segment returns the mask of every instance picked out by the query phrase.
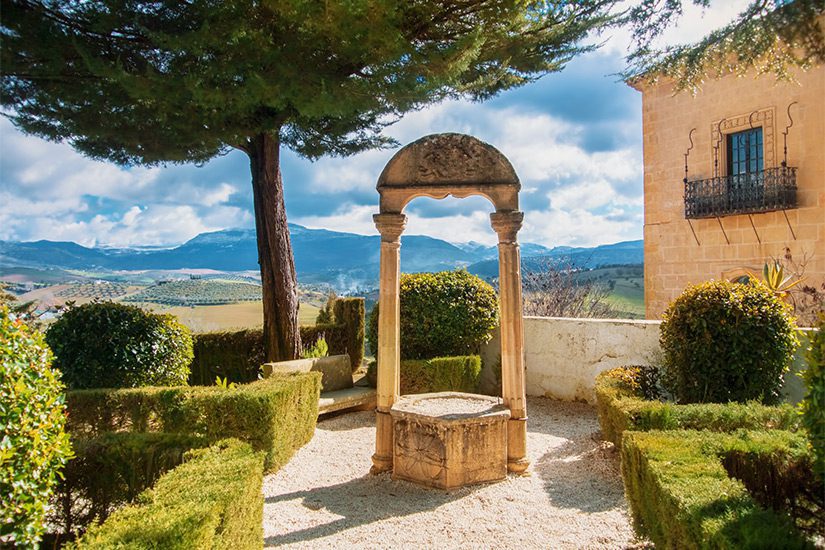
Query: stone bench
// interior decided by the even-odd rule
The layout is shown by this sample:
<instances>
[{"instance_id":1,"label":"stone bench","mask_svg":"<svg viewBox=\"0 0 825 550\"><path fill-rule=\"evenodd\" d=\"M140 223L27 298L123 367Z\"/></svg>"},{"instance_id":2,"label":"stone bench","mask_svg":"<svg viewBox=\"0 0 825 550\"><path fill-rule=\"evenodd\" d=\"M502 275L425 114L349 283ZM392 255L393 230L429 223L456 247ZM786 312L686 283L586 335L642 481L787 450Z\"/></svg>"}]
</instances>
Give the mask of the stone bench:
<instances>
[{"instance_id":1,"label":"stone bench","mask_svg":"<svg viewBox=\"0 0 825 550\"><path fill-rule=\"evenodd\" d=\"M319 404L319 415L346 410L371 410L375 408L376 402L376 389L367 387L354 387L350 359L347 354L326 357L267 363L262 366L264 378L280 373L282 374L298 372L322 372L322 386Z\"/></svg>"},{"instance_id":2,"label":"stone bench","mask_svg":"<svg viewBox=\"0 0 825 550\"><path fill-rule=\"evenodd\" d=\"M349 356L344 354L325 357L266 363L262 367L264 377L269 377L277 373L312 372L322 372L322 392L336 391L353 387L352 371Z\"/></svg>"}]
</instances>

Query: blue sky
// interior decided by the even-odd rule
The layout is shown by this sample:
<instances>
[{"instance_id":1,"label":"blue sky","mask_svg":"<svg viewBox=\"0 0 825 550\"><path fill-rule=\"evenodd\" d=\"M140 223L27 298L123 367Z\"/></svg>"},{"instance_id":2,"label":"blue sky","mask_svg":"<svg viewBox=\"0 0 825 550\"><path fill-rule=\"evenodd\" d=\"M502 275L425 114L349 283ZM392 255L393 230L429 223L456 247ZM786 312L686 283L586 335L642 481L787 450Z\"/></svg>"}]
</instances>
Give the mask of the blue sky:
<instances>
[{"instance_id":1,"label":"blue sky","mask_svg":"<svg viewBox=\"0 0 825 550\"><path fill-rule=\"evenodd\" d=\"M622 32L597 38L607 42L598 51L577 58L562 71L483 103L451 101L409 114L386 131L403 145L433 132L467 132L495 146L510 159L522 182L521 206L526 218L519 240L551 246L587 246L642 238L643 225L641 95L617 79L615 73L622 69L627 39ZM248 157L236 151L201 166L184 165L156 168L123 168L86 159L64 144L51 143L19 133L6 119L0 117L0 240L69 240L89 246L177 245L203 232L235 227L254 227ZM285 150L281 158L289 221L311 227L375 235L372 216L377 210L376 179L395 150L371 151L347 158L325 158L313 163ZM433 200L420 197L408 205L408 234L424 234L454 242L496 242L489 224L490 205L482 198ZM728 20L745 4L742 0L730 0L704 14L689 7L681 25L664 37L669 42L687 42Z\"/></svg>"}]
</instances>

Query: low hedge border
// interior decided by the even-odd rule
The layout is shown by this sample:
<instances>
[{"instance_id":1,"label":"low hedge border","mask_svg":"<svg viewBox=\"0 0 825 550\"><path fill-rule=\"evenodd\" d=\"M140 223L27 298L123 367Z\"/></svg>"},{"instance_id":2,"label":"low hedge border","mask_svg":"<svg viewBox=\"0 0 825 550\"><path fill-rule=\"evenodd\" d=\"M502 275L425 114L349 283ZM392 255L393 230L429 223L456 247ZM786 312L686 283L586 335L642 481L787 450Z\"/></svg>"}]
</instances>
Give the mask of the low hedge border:
<instances>
[{"instance_id":1,"label":"low hedge border","mask_svg":"<svg viewBox=\"0 0 825 550\"><path fill-rule=\"evenodd\" d=\"M442 357L424 360L405 359L401 361L400 370L400 390L402 395L451 391L475 393L478 388L481 370L481 358L475 354L470 356Z\"/></svg>"},{"instance_id":2,"label":"low hedge border","mask_svg":"<svg viewBox=\"0 0 825 550\"><path fill-rule=\"evenodd\" d=\"M725 432L741 429L764 429L797 430L800 424L799 413L791 405L767 406L756 402L715 404L689 404L683 405L643 399L638 381L641 369L637 367L621 367L600 373L596 379L595 391L599 421L603 437L619 447L623 431L633 430L639 431L689 429Z\"/></svg>"},{"instance_id":3,"label":"low hedge border","mask_svg":"<svg viewBox=\"0 0 825 550\"><path fill-rule=\"evenodd\" d=\"M625 491L633 513L634 525L637 531L649 537L658 548L813 548L813 544L798 531L787 516L759 506L741 481L730 477L723 464L726 455L733 453L751 453L757 455L781 454L790 457L801 457L809 453L805 435L782 431L741 431L731 434L687 430L673 431L653 431L645 432L627 432L622 439L621 460Z\"/></svg>"},{"instance_id":4,"label":"low hedge border","mask_svg":"<svg viewBox=\"0 0 825 550\"><path fill-rule=\"evenodd\" d=\"M68 547L77 550L96 548L154 548L177 549L205 548L222 549L260 549L263 538L262 522L263 502L262 490L264 456L244 443L232 439L221 441L209 448L189 451L186 462L162 476L153 487L140 495L136 503L117 510L104 523L92 526L76 543Z\"/></svg>"},{"instance_id":5,"label":"low hedge border","mask_svg":"<svg viewBox=\"0 0 825 550\"><path fill-rule=\"evenodd\" d=\"M212 332L193 335L194 345L194 358L190 367L189 384L207 386L214 385L216 377L226 378L228 382L245 383L254 382L258 377L261 366L265 361L262 329L248 329L231 332ZM330 355L349 354L353 372L360 366L364 356L364 339L365 307L363 298L338 298L333 305L335 323L300 327L302 343L305 349L313 345L322 335L326 339Z\"/></svg>"},{"instance_id":6,"label":"low hedge border","mask_svg":"<svg viewBox=\"0 0 825 550\"><path fill-rule=\"evenodd\" d=\"M404 395L448 391L456 391L474 393L478 391L481 373L481 360L479 356L458 356L456 357L443 357L424 360L408 359L402 359L400 363L400 393ZM373 360L369 365L366 377L370 386L377 387L377 363Z\"/></svg>"},{"instance_id":7,"label":"low hedge border","mask_svg":"<svg viewBox=\"0 0 825 550\"><path fill-rule=\"evenodd\" d=\"M67 464L63 471L63 479L59 484L52 500L49 523L61 527L64 536L72 532L75 528L87 525L96 518L105 519L112 509L132 501L142 492L153 485L160 475L180 464L186 451L208 445L203 438L184 434L148 433L105 433L100 436L90 439L72 439L72 447L75 456Z\"/></svg>"},{"instance_id":8,"label":"low hedge border","mask_svg":"<svg viewBox=\"0 0 825 550\"><path fill-rule=\"evenodd\" d=\"M321 374L312 372L281 375L228 389L216 386L144 388L109 390L80 390L67 393L68 431L76 438L92 438L107 432L160 432L198 436L210 443L229 437L237 438L250 444L254 450L265 452L265 466L267 470L276 470L288 461L295 451L311 439L317 421Z\"/></svg>"}]
</instances>

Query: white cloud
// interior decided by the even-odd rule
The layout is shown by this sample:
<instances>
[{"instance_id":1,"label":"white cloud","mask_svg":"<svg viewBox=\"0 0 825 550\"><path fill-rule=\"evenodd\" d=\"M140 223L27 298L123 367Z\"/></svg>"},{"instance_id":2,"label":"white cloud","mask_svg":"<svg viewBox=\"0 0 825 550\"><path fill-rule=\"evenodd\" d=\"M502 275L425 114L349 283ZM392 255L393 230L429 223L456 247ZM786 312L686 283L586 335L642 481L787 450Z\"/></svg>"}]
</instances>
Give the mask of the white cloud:
<instances>
[{"instance_id":1,"label":"white cloud","mask_svg":"<svg viewBox=\"0 0 825 550\"><path fill-rule=\"evenodd\" d=\"M200 204L209 207L225 203L228 201L231 196L237 192L236 188L228 183L224 182L216 189L208 192L201 197Z\"/></svg>"},{"instance_id":2,"label":"white cloud","mask_svg":"<svg viewBox=\"0 0 825 550\"><path fill-rule=\"evenodd\" d=\"M335 213L325 216L314 215L298 217L290 220L294 223L310 228L355 233L365 235L377 234L372 216L378 212L377 207L366 205L357 205L346 203L337 209Z\"/></svg>"}]
</instances>

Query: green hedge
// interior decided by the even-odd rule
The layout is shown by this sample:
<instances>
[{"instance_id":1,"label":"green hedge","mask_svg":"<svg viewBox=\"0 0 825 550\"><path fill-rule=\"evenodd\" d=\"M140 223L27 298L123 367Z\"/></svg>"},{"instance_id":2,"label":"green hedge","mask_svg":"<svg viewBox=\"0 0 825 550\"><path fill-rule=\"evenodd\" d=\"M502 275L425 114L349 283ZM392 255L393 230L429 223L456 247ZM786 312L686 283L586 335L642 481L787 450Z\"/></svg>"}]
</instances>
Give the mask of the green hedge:
<instances>
[{"instance_id":1,"label":"green hedge","mask_svg":"<svg viewBox=\"0 0 825 550\"><path fill-rule=\"evenodd\" d=\"M273 470L285 464L296 450L312 438L317 418L321 373L302 373L274 377L229 389L218 387L176 387L109 390L80 390L67 393L68 429L75 437L95 437L105 432L159 432L196 435L212 442L229 437L234 437L249 443L257 451L264 451L266 469Z\"/></svg>"},{"instance_id":2,"label":"green hedge","mask_svg":"<svg viewBox=\"0 0 825 550\"><path fill-rule=\"evenodd\" d=\"M723 434L704 431L627 432L622 441L622 475L637 531L647 536L660 548L814 548L796 528L788 517L760 507L741 481L730 477L722 462L728 453L736 452L743 453L799 455L807 451L805 436L785 431L753 432L741 431L735 434Z\"/></svg>"},{"instance_id":3,"label":"green hedge","mask_svg":"<svg viewBox=\"0 0 825 550\"><path fill-rule=\"evenodd\" d=\"M49 524L59 526L64 536L91 523L95 518L105 519L114 508L132 501L142 492L153 485L160 475L181 463L185 452L193 448L206 446L205 440L197 436L159 433L106 433L91 439L73 439L72 444L75 455L67 464L63 472L63 479L59 485L52 502Z\"/></svg>"},{"instance_id":4,"label":"green hedge","mask_svg":"<svg viewBox=\"0 0 825 550\"><path fill-rule=\"evenodd\" d=\"M603 437L619 446L623 431L630 430L645 431L649 430L702 429L723 432L744 428L751 429L797 429L800 423L798 412L791 405L767 406L759 403L693 404L682 405L642 399L638 378L640 369L632 367L620 367L597 375L595 390L599 420Z\"/></svg>"},{"instance_id":5,"label":"green hedge","mask_svg":"<svg viewBox=\"0 0 825 550\"><path fill-rule=\"evenodd\" d=\"M194 335L194 358L190 368L189 384L194 385L213 385L217 376L236 383L248 383L257 380L261 366L265 361L263 342L263 334L261 329L250 329L232 332L221 332L203 333ZM349 354L353 372L359 367L364 355L364 298L338 298L333 307L335 323L300 327L302 344L306 349L315 343L320 336L324 336L329 348L329 355Z\"/></svg>"},{"instance_id":6,"label":"green hedge","mask_svg":"<svg viewBox=\"0 0 825 550\"><path fill-rule=\"evenodd\" d=\"M444 357L425 360L416 360L406 359L401 361L400 370L400 390L402 395L447 391L457 391L475 393L478 388L481 369L481 360L479 356L461 356L457 357Z\"/></svg>"},{"instance_id":7,"label":"green hedge","mask_svg":"<svg viewBox=\"0 0 825 550\"><path fill-rule=\"evenodd\" d=\"M479 356L461 356L457 357L447 357L425 360L403 359L400 365L400 393L404 395L445 391L458 391L476 393L479 387L481 370L481 360ZM373 360L369 365L366 376L367 381L372 388L377 386L377 363Z\"/></svg>"},{"instance_id":8,"label":"green hedge","mask_svg":"<svg viewBox=\"0 0 825 550\"><path fill-rule=\"evenodd\" d=\"M815 454L815 474L825 483L825 313L819 317L818 330L811 335L809 348L807 354L808 369L802 374L807 390L801 407L803 423L809 434L810 441Z\"/></svg>"},{"instance_id":9,"label":"green hedge","mask_svg":"<svg viewBox=\"0 0 825 550\"><path fill-rule=\"evenodd\" d=\"M233 440L224 440L209 448L188 452L188 461L161 477L153 488L142 494L136 503L116 511L103 524L92 526L72 548L153 548L176 549L211 548L216 549L260 549L263 541L262 521L263 501L262 490L263 468L263 453L256 453L249 445Z\"/></svg>"}]
</instances>

